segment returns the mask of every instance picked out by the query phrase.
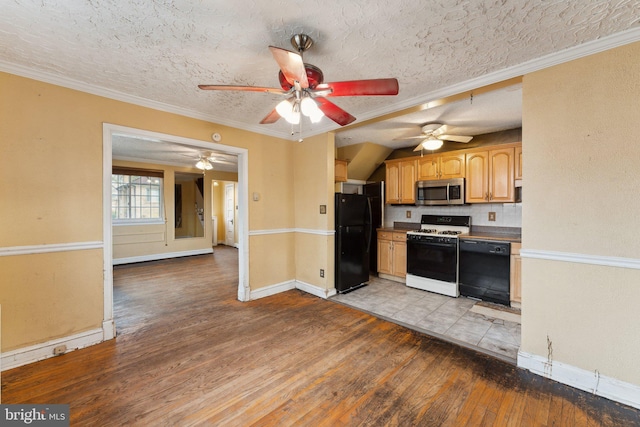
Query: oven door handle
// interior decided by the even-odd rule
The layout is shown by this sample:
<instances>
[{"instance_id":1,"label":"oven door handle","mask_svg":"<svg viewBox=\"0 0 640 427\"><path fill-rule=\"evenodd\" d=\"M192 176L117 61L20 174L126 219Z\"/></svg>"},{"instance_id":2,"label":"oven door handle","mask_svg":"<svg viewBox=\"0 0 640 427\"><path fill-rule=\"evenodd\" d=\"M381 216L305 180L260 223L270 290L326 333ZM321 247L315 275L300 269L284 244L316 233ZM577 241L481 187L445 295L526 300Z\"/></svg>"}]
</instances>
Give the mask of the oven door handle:
<instances>
[{"instance_id":1,"label":"oven door handle","mask_svg":"<svg viewBox=\"0 0 640 427\"><path fill-rule=\"evenodd\" d=\"M449 243L431 242L419 242L411 240L409 240L408 243L410 245L414 245L424 247L424 246L439 247L446 247L455 248L457 244L453 243Z\"/></svg>"}]
</instances>

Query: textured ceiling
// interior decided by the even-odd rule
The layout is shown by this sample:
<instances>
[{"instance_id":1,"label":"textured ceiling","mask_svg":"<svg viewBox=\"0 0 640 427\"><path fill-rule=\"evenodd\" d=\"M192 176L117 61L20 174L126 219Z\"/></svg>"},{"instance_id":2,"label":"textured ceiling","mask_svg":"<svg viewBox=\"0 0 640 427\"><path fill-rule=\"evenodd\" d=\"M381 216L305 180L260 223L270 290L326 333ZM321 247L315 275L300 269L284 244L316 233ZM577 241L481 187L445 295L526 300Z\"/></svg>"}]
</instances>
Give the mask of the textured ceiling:
<instances>
[{"instance_id":1,"label":"textured ceiling","mask_svg":"<svg viewBox=\"0 0 640 427\"><path fill-rule=\"evenodd\" d=\"M282 119L271 125L257 124L281 98L273 94L250 92L218 92L198 90L197 84L252 85L278 87L277 67L267 45L292 49L289 38L300 31L309 34L315 41L304 60L321 68L327 81L397 77L401 92L395 97L344 97L331 99L362 121L424 102L441 90L607 36L640 28L640 2L636 0L601 1L569 0L557 1L519 0L410 0L406 1L370 0L364 2L329 0L236 0L232 1L212 0L4 0L0 6L0 70L28 74L27 70L106 93L231 126L285 138L297 138L298 126L294 130ZM419 124L431 119L419 114L398 120L399 130L375 136L376 126L337 133L337 145L371 141L388 144L395 137L419 134ZM325 117L318 125L303 121L302 135L312 135L339 127ZM457 108L428 113L448 121L465 121L451 113L468 114L461 108L472 103L460 103ZM505 93L505 103L513 103L518 90ZM484 132L468 115L465 124Z\"/></svg>"}]
</instances>

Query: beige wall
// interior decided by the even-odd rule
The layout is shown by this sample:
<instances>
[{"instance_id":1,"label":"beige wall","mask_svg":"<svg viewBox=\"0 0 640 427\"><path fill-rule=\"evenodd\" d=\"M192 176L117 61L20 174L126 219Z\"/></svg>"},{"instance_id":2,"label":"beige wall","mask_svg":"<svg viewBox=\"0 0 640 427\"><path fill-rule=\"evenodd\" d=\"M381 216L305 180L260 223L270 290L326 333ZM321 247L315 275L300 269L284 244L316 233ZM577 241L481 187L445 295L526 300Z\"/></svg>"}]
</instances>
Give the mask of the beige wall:
<instances>
[{"instance_id":1,"label":"beige wall","mask_svg":"<svg viewBox=\"0 0 640 427\"><path fill-rule=\"evenodd\" d=\"M640 242L635 231L640 204L640 144L637 139L640 134L640 42L526 75L523 81L523 181L527 202L523 204L522 351L547 358L551 345L553 360L635 384L640 386L638 316L637 304L640 299L640 270L578 263L552 259L555 252L576 255L640 259ZM535 259L524 256L526 250L538 251L547 259Z\"/></svg>"},{"instance_id":2,"label":"beige wall","mask_svg":"<svg viewBox=\"0 0 640 427\"><path fill-rule=\"evenodd\" d=\"M120 102L0 72L0 115L2 122L0 129L0 248L81 243L102 241L102 148L103 122L206 141L213 132L221 133L224 144L248 149L248 191L261 193L261 201L249 203L249 230L295 227L293 199L293 151L297 143ZM103 306L101 250L79 250L52 254L0 256L0 301L3 311L3 352L102 327ZM295 279L295 269L278 270L275 266L295 266L295 238L286 236L267 235L251 237L251 246L262 250L250 250L250 288Z\"/></svg>"},{"instance_id":3,"label":"beige wall","mask_svg":"<svg viewBox=\"0 0 640 427\"><path fill-rule=\"evenodd\" d=\"M0 257L0 302L2 306L2 351L8 351L60 337L101 327L103 316L103 286L102 277L103 265L102 250L75 251Z\"/></svg>"},{"instance_id":4,"label":"beige wall","mask_svg":"<svg viewBox=\"0 0 640 427\"><path fill-rule=\"evenodd\" d=\"M305 139L296 145L294 151L294 177L295 183L294 194L295 218L296 228L301 231L296 233L296 278L302 282L316 286L323 289L334 289L334 276L333 272L334 256L334 171L335 165L334 160L335 146L334 135L330 133ZM320 205L326 206L326 214L320 214ZM325 270L324 278L320 277L320 268Z\"/></svg>"}]
</instances>

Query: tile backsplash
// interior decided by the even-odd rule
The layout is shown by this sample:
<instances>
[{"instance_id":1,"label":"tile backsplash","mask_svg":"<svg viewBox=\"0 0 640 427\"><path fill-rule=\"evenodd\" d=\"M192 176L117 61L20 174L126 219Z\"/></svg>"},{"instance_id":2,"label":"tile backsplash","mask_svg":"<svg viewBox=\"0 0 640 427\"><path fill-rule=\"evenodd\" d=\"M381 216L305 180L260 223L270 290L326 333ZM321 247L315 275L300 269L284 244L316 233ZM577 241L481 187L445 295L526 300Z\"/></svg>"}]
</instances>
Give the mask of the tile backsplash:
<instances>
[{"instance_id":1,"label":"tile backsplash","mask_svg":"<svg viewBox=\"0 0 640 427\"><path fill-rule=\"evenodd\" d=\"M497 204L473 204L458 206L408 206L385 205L384 218L384 227L393 227L394 222L411 222L420 223L421 215L425 214L438 215L467 215L471 216L471 226L509 227L514 227L521 228L522 221L521 217L522 209L521 203L513 203ZM495 212L495 221L489 221L489 212ZM410 212L411 217L407 219L407 212Z\"/></svg>"}]
</instances>

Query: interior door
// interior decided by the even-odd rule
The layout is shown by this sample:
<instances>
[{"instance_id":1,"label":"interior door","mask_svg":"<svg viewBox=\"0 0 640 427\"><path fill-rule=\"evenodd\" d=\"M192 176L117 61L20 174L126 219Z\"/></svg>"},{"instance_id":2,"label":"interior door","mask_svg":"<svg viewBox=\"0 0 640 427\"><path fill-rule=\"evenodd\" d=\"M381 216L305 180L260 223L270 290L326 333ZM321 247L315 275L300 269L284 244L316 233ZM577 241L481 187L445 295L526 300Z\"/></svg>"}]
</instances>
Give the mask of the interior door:
<instances>
[{"instance_id":1,"label":"interior door","mask_svg":"<svg viewBox=\"0 0 640 427\"><path fill-rule=\"evenodd\" d=\"M234 223L235 205L235 186L232 182L228 184L225 184L225 205L224 210L225 232L225 245L234 246L235 242L235 227Z\"/></svg>"}]
</instances>

